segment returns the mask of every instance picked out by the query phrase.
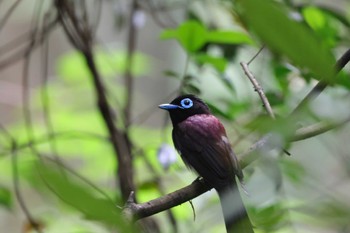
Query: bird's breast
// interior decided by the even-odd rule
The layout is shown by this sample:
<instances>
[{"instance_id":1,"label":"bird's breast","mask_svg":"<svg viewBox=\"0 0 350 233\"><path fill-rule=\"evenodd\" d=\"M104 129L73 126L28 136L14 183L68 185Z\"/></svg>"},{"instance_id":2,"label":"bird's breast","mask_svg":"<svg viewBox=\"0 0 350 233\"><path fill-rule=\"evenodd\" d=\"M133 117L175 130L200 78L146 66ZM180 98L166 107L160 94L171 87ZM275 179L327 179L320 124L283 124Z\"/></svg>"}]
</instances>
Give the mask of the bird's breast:
<instances>
[{"instance_id":1,"label":"bird's breast","mask_svg":"<svg viewBox=\"0 0 350 233\"><path fill-rule=\"evenodd\" d=\"M185 121L181 122L178 124L178 128L182 131L186 133L191 132L196 132L197 135L202 137L206 137L206 138L210 137L213 139L219 140L223 138L221 137L226 137L226 133L224 128L222 124L215 116L207 114L200 114L198 115L194 115L190 117L188 117Z\"/></svg>"}]
</instances>

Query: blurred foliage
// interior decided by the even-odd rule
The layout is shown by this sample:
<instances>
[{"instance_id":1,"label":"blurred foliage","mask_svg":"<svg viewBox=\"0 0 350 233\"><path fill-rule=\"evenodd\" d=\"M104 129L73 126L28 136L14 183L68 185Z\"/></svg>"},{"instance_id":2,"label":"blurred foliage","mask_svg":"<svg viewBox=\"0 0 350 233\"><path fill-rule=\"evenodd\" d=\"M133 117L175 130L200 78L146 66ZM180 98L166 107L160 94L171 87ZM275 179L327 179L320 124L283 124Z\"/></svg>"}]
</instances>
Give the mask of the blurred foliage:
<instances>
[{"instance_id":1,"label":"blurred foliage","mask_svg":"<svg viewBox=\"0 0 350 233\"><path fill-rule=\"evenodd\" d=\"M121 208L116 207L113 200L95 196L93 192L95 190L90 190L86 187L72 179L71 175L60 166L41 163L36 163L35 165L37 169L33 176L40 175L37 180L41 183L39 185L49 189L53 193L64 202L73 207L83 214L85 218L106 223L107 225L116 226L121 229L130 231L131 225L127 223L122 219Z\"/></svg>"},{"instance_id":2,"label":"blurred foliage","mask_svg":"<svg viewBox=\"0 0 350 233\"><path fill-rule=\"evenodd\" d=\"M164 30L161 34L160 39L177 39L185 50L189 53L192 53L197 51L201 48L207 43L215 43L238 44L253 44L253 42L247 34L240 32L229 31L225 31L221 30L211 31L207 29L201 24L197 21L189 20L183 23L176 29L172 29Z\"/></svg>"},{"instance_id":3,"label":"blurred foliage","mask_svg":"<svg viewBox=\"0 0 350 233\"><path fill-rule=\"evenodd\" d=\"M348 93L350 86L349 72L345 70L335 77L334 66L336 58L349 46L350 22L346 13L319 5L295 4L291 1L236 0L238 1L194 1L182 9L188 17L181 20L178 26L165 28L153 38L155 44L175 39L187 57L184 71L161 66L160 76L164 76L171 85L181 86L177 93L194 93L201 96L208 104L214 114L223 119L236 152L246 151L256 139L270 132L279 146L278 150L257 152L263 158L246 167L245 185L249 195L246 201L252 221L257 227L256 232L305 232L305 227L316 230L320 223L330 229L349 229L350 207L346 205L348 196L332 196L325 191L319 192L315 185L324 185L336 169L349 163L336 164L333 160L339 148L334 149L331 156L325 156L325 143L316 144L312 151L308 151L292 146L292 157L286 157L281 151L283 147L289 147L289 141L296 129L319 120L347 115ZM111 232L113 228L121 232L137 231L121 218L121 202L119 189L115 177L117 164L101 117L95 103L95 97L89 71L82 54L75 51L68 51L56 60L56 73L58 78L33 93L32 103L33 124L31 128L24 121L12 123L7 129L17 141L18 166L21 183L21 192L39 196L40 204L29 203L30 208L39 211L34 214L44 222L46 232ZM161 127L162 123L157 121L157 125L133 121L128 127L127 132L132 142L137 198L140 202L145 202L190 183L196 176L186 170L182 163L173 157L170 126ZM122 78L127 68L127 53L123 50L110 50L99 47L94 54L98 69L108 90L108 99L113 106L116 114L118 127L125 129L120 116L125 106L126 91ZM218 214L216 196L208 194L194 200L196 219L189 203L172 209L176 221L178 232L222 232L224 228ZM5 135L1 139L0 178L0 206L10 210L14 208L14 192L10 187L13 181L11 155L12 143ZM157 91L172 92L159 84L159 79L146 77L153 74L158 61L147 54L138 51L133 54L132 76L149 81L148 85L140 84L144 89L149 85L157 87ZM266 47L252 63L250 67L262 86L277 116L276 120L269 118L257 95L244 78L239 62L250 60L262 45ZM316 81L324 78L331 83L331 92L319 103L312 103L297 116L289 118L289 114ZM158 103L151 102L142 94L144 90L133 91L135 99L142 101L138 106L147 107L154 113ZM50 120L55 134L49 131L43 112L43 106L47 100L42 96L43 90L49 93ZM170 221L167 214L162 213L155 216L163 232L172 232ZM336 100L343 105L338 108L327 99ZM122 14L124 20L126 12L119 10L114 14ZM31 132L35 138L35 142L29 143ZM56 156L67 165L62 167ZM321 109L331 115L322 115ZM169 54L173 54L173 48L169 47ZM117 30L127 26L122 23ZM319 177L313 181L316 171ZM340 174L348 181L348 175ZM144 115L134 109L135 114ZM182 56L175 61L181 62ZM314 221L307 221L311 216Z\"/></svg>"},{"instance_id":4,"label":"blurred foliage","mask_svg":"<svg viewBox=\"0 0 350 233\"><path fill-rule=\"evenodd\" d=\"M263 40L266 45L270 47L273 51L286 56L295 64L303 68L309 69L315 76L315 78L327 80L329 82L334 82L334 70L333 68L335 61L329 49L322 44L319 39L315 37L314 33L288 16L289 13L272 1L244 0L237 3L241 11L240 13L248 26ZM316 18L313 19L318 22L320 22Z\"/></svg>"},{"instance_id":5,"label":"blurred foliage","mask_svg":"<svg viewBox=\"0 0 350 233\"><path fill-rule=\"evenodd\" d=\"M2 207L11 208L13 203L12 196L10 189L6 187L0 187L0 204Z\"/></svg>"},{"instance_id":6,"label":"blurred foliage","mask_svg":"<svg viewBox=\"0 0 350 233\"><path fill-rule=\"evenodd\" d=\"M91 76L87 65L82 54L74 51L64 54L57 62L57 67L58 75L63 78L69 82L86 83L86 78ZM125 51L111 50L105 51L98 48L94 54L98 70L101 75L106 78L111 78L122 75L126 71L127 65L127 54ZM133 59L134 65L131 71L132 75L137 77L141 75L145 75L150 69L150 59L145 55L141 53L133 53Z\"/></svg>"}]
</instances>

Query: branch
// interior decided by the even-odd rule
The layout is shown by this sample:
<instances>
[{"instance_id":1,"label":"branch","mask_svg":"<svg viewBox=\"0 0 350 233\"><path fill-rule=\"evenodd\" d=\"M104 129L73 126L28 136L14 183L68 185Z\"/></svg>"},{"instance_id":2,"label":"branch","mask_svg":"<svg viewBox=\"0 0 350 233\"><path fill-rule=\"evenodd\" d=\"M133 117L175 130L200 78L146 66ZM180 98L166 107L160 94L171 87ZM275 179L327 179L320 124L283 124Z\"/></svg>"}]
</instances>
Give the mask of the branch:
<instances>
[{"instance_id":1,"label":"branch","mask_svg":"<svg viewBox=\"0 0 350 233\"><path fill-rule=\"evenodd\" d=\"M5 14L0 21L0 32L4 26L17 6L22 0L18 0L16 1L15 1L11 7L7 10Z\"/></svg>"},{"instance_id":2,"label":"branch","mask_svg":"<svg viewBox=\"0 0 350 233\"><path fill-rule=\"evenodd\" d=\"M126 201L132 190L135 190L135 186L133 182L133 173L131 149L128 135L123 131L116 127L114 121L116 117L113 110L108 101L106 88L98 71L97 68L92 50L93 40L93 29L84 21L78 17L71 2L66 0L56 0L55 3L58 10L60 21L67 35L73 46L83 54L87 65L91 73L92 82L93 82L95 90L97 106L103 119L109 135L118 164L118 170L116 176L118 179L122 197Z\"/></svg>"},{"instance_id":3,"label":"branch","mask_svg":"<svg viewBox=\"0 0 350 233\"><path fill-rule=\"evenodd\" d=\"M30 227L38 233L42 233L41 225L39 221L35 220L28 208L21 193L20 184L20 180L18 168L18 162L16 150L16 144L15 140L12 140L12 154L11 159L12 171L13 181L15 196L21 209L26 217L30 225Z\"/></svg>"},{"instance_id":4,"label":"branch","mask_svg":"<svg viewBox=\"0 0 350 233\"><path fill-rule=\"evenodd\" d=\"M130 220L134 220L135 221L158 213L174 207L191 200L196 197L210 190L212 188L201 179L197 179L191 184L166 195L144 203L136 203L133 191L130 195L123 210L123 214ZM302 140L316 136L341 126L350 121L350 117L349 117L341 121L334 123L328 123L322 122L298 129L295 134L291 139L290 142ZM264 150L273 149L273 144L271 141L271 134L267 134L255 143L245 152L238 156L240 158L239 162L242 169L246 167L259 158L258 150ZM271 148L266 146L271 145Z\"/></svg>"},{"instance_id":5,"label":"branch","mask_svg":"<svg viewBox=\"0 0 350 233\"><path fill-rule=\"evenodd\" d=\"M131 193L125 206L123 212L127 217L128 219L135 220L150 216L181 204L190 200L198 196L211 189L212 188L205 184L204 180L195 180L192 184L166 195L144 203L136 204L134 193ZM350 121L350 116L344 120L334 123L321 122L296 130L295 134L289 141L295 141L302 140L316 136L338 127ZM271 145L271 149L275 146L271 142L271 134L267 134L255 143L244 153L239 156L241 168L244 168L254 161L259 158L259 153L254 153L259 150L267 148L267 145ZM253 75L249 70L248 66L255 57L247 63L240 62L242 67L263 102L266 109L270 116L274 119L275 117L271 107L261 87ZM338 72L350 61L350 50L348 50L337 62ZM322 82L319 82L319 86L323 86ZM310 92L315 92L315 88ZM260 53L261 49L258 53Z\"/></svg>"},{"instance_id":6,"label":"branch","mask_svg":"<svg viewBox=\"0 0 350 233\"><path fill-rule=\"evenodd\" d=\"M338 122L331 123L329 122L319 122L309 126L298 129L295 134L292 138L291 141L298 141L310 138L324 133L339 127L349 122L350 121L350 117L347 118Z\"/></svg>"},{"instance_id":7,"label":"branch","mask_svg":"<svg viewBox=\"0 0 350 233\"><path fill-rule=\"evenodd\" d=\"M258 94L260 98L263 103L263 105L271 118L275 120L275 116L272 109L270 104L262 88L254 76L249 69L249 63L240 62L240 64L242 67L246 75L252 84L254 88L254 89Z\"/></svg>"},{"instance_id":8,"label":"branch","mask_svg":"<svg viewBox=\"0 0 350 233\"><path fill-rule=\"evenodd\" d=\"M321 81L318 82L314 87L302 100L298 105L292 112L290 115L293 115L301 110L307 103L316 98L320 94L324 91L329 84L329 82L321 80ZM350 49L348 49L337 61L335 67L336 73L338 73L347 65L350 60Z\"/></svg>"},{"instance_id":9,"label":"branch","mask_svg":"<svg viewBox=\"0 0 350 233\"><path fill-rule=\"evenodd\" d=\"M8 56L4 59L0 59L0 69L6 68L13 63L26 56L30 51L43 43L47 36L55 27L58 21L56 17L53 20L46 24L44 28L40 31L36 28L35 28L29 32L25 33L17 38L16 38L11 41L0 47L0 53L1 57L0 58L12 52L12 54ZM33 33L37 33L37 37L32 37ZM30 40L26 40L26 39L29 34ZM24 48L17 49L22 46Z\"/></svg>"},{"instance_id":10,"label":"branch","mask_svg":"<svg viewBox=\"0 0 350 233\"><path fill-rule=\"evenodd\" d=\"M164 211L168 209L179 205L185 202L189 201L198 196L211 189L211 187L206 184L203 179L196 179L193 183L178 190L156 199L140 204L136 203L134 197L134 193L132 192L123 210L124 215L126 215L128 220L138 220L155 214Z\"/></svg>"},{"instance_id":11,"label":"branch","mask_svg":"<svg viewBox=\"0 0 350 233\"><path fill-rule=\"evenodd\" d=\"M127 39L127 49L126 66L126 70L124 76L126 88L126 102L124 110L124 114L125 124L127 128L130 124L132 118L131 113L133 101L134 78L132 74L132 70L134 57L134 53L136 45L136 31L137 33L136 26L134 20L135 15L138 9L138 5L137 0L132 0L130 10L129 27Z\"/></svg>"}]
</instances>

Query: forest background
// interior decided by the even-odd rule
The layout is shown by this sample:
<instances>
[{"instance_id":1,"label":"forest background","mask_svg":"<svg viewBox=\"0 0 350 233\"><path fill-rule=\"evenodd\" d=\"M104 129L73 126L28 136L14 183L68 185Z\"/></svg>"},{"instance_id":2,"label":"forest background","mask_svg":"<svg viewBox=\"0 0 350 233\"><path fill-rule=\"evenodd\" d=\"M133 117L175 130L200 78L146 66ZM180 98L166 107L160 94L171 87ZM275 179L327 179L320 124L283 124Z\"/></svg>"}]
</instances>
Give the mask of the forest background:
<instances>
[{"instance_id":1,"label":"forest background","mask_svg":"<svg viewBox=\"0 0 350 233\"><path fill-rule=\"evenodd\" d=\"M214 114L223 121L234 149L244 168L246 193L242 191L249 214L258 232L349 232L350 204L350 157L349 153L350 87L349 68L345 66L350 59L350 2L343 0L326 1L196 0L93 0L53 0L46 1L0 0L0 232L63 232L72 233L139 232L140 228L147 232L223 232L224 226L217 195L195 181L196 175L187 170L172 147L170 122L166 113L158 109L159 104L168 102L181 93L194 93L206 101ZM135 227L130 222L130 218L142 218ZM153 205L148 209L142 203L149 202Z\"/></svg>"}]
</instances>

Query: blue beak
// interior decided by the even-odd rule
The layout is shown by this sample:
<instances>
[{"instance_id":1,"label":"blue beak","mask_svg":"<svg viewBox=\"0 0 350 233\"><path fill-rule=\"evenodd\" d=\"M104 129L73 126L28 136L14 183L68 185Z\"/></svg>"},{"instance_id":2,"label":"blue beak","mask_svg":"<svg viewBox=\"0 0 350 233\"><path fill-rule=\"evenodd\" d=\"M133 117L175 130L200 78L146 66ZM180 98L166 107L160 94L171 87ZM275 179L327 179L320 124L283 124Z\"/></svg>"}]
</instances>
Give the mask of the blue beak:
<instances>
[{"instance_id":1,"label":"blue beak","mask_svg":"<svg viewBox=\"0 0 350 233\"><path fill-rule=\"evenodd\" d=\"M177 105L171 104L160 104L162 105L157 106L162 109L167 110L176 109L181 108L183 108Z\"/></svg>"}]
</instances>

